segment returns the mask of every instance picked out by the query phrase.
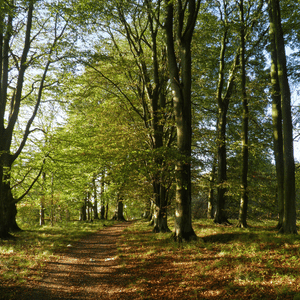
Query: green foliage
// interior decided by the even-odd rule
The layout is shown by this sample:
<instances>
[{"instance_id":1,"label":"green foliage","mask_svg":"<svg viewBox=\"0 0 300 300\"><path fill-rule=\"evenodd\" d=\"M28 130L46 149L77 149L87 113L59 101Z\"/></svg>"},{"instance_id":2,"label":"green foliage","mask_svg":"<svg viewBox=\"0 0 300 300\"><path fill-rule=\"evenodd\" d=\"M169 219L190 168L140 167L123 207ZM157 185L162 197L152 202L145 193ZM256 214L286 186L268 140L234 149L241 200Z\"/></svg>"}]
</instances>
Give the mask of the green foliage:
<instances>
[{"instance_id":1,"label":"green foliage","mask_svg":"<svg viewBox=\"0 0 300 300\"><path fill-rule=\"evenodd\" d=\"M47 220L54 209L57 220L64 219L68 213L72 219L77 218L79 209L88 193L93 194L93 179L96 175L96 194L102 204L110 203L113 207L119 194L123 195L128 215L137 217L153 198L152 182L158 179L167 189L169 199L173 199L174 189L175 162L180 157L174 145L176 137L172 97L168 83L168 73L166 68L165 31L159 26L165 21L164 8L154 1L112 1L108 3L101 1L77 1L36 3L40 15L53 21L44 25L41 38L33 40L32 64L24 81L24 88L28 94L22 102L23 116L29 111L37 94L36 88L31 92L32 82L41 80L41 70L47 58L55 62L49 71L41 107L33 125L37 129L31 134L24 149L12 169L13 196L18 197L26 191L43 166L43 174L23 202L19 204L19 220L37 222L39 205L43 199ZM195 216L205 216L207 207L208 176L215 161L217 112L216 91L218 79L221 40L225 27L228 31L224 78L229 76L232 61L239 43L238 35L239 25L238 12L233 2L228 2L226 8L215 2L208 1L201 6L192 43L192 58L193 78L192 86L193 124L193 157L191 162L193 169L193 201ZM251 218L276 217L276 190L272 143L272 134L269 97L269 73L266 52L268 44L266 11L259 8L260 2L245 2L249 9L246 22L247 82L247 94L249 99L249 214ZM238 68L228 112L227 133L227 162L228 212L231 217L237 217L240 196L241 132L241 94ZM156 75L163 83L158 92L165 97L166 106L158 109L159 125L163 127L163 147L154 148L153 110L151 106L156 85ZM286 37L290 44L298 45L297 24L297 13L289 13L291 6L295 12L298 4L284 1L282 7ZM25 122L22 117L17 125L12 148L16 150L23 136ZM47 51L53 33L61 30L66 26L62 40ZM158 74L155 73L153 35L156 39ZM293 74L297 73L297 52L290 60ZM104 191L99 187L103 171L105 179ZM38 23L33 25L36 34L43 23ZM91 204L96 200L91 195Z\"/></svg>"}]
</instances>

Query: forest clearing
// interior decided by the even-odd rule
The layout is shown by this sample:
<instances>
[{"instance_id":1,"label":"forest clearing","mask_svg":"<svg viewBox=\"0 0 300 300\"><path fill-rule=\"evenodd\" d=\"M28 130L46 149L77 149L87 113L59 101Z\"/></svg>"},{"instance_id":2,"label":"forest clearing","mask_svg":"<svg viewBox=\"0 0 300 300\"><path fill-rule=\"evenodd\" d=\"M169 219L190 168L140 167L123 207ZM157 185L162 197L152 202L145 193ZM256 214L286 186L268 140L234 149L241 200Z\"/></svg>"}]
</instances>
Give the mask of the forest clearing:
<instances>
[{"instance_id":1,"label":"forest clearing","mask_svg":"<svg viewBox=\"0 0 300 300\"><path fill-rule=\"evenodd\" d=\"M198 237L197 241L179 244L174 241L170 233L154 234L145 220L121 223L109 221L71 225L63 228L51 227L18 233L17 239L0 243L1 254L0 259L0 300L19 299L21 293L23 299L174 299L300 299L300 263L299 259L300 239L297 235L279 235L274 229L275 221L249 221L249 228L243 229L232 226L214 225L211 220L200 219L194 222L195 231ZM103 243L107 242L101 251L91 251L91 245ZM87 244L77 253L80 244L84 245L84 240ZM100 269L96 272L94 269L98 264ZM48 298L38 298L42 295ZM53 269L55 262L57 266Z\"/></svg>"}]
</instances>

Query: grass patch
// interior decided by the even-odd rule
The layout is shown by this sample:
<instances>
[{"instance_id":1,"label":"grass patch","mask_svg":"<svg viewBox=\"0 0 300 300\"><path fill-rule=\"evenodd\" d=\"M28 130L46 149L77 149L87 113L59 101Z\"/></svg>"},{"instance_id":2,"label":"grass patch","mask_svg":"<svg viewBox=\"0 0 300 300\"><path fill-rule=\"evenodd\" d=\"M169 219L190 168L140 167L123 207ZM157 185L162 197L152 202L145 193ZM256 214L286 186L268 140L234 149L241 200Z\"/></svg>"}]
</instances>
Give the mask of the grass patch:
<instances>
[{"instance_id":1,"label":"grass patch","mask_svg":"<svg viewBox=\"0 0 300 300\"><path fill-rule=\"evenodd\" d=\"M137 292L142 292L150 298L183 299L300 299L300 261L299 257L300 243L300 237L296 235L279 235L274 229L277 223L272 221L260 222L249 221L250 228L242 229L231 226L222 226L214 224L212 220L197 220L192 224L199 239L190 243L183 242L180 246L173 241L170 234L154 234L146 221L140 221L127 228L126 232L118 245L124 272L129 276L134 274L136 280L127 288Z\"/></svg>"},{"instance_id":2,"label":"grass patch","mask_svg":"<svg viewBox=\"0 0 300 300\"><path fill-rule=\"evenodd\" d=\"M104 224L107 226L116 222L110 221L101 221L99 220L92 223L78 222L70 222L54 226L45 226L32 228L28 227L23 231L14 234L15 239L11 240L0 240L0 282L4 285L8 284L23 283L30 280L37 280L41 279L43 265L44 267L45 262L55 259L57 254L65 250L68 246L73 244L86 235L94 233L103 228Z\"/></svg>"}]
</instances>

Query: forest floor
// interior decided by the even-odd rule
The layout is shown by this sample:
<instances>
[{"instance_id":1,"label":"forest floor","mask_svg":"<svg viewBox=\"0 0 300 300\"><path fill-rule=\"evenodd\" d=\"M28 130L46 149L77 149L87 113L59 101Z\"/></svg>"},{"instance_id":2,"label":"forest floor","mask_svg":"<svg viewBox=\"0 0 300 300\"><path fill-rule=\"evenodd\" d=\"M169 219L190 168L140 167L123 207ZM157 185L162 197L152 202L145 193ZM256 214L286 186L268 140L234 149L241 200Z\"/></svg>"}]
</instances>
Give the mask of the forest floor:
<instances>
[{"instance_id":1,"label":"forest floor","mask_svg":"<svg viewBox=\"0 0 300 300\"><path fill-rule=\"evenodd\" d=\"M195 242L178 244L173 241L170 234L153 234L146 221L126 222L112 225L79 238L68 244L68 239L62 238L58 249L51 256L46 253L31 256L31 260L36 256L36 263L25 262L25 257L32 255L43 241L39 237L36 244L29 242L24 246L25 230L17 241L0 241L0 299L9 300L100 299L262 299L270 300L275 299L300 299L300 237L295 235L287 236L279 235L266 223L254 224L248 229L243 230L230 226L217 226L207 219L194 222L194 228L199 239ZM50 234L43 233L46 240L50 238L52 247L55 242ZM45 242L46 249L51 246Z\"/></svg>"}]
</instances>

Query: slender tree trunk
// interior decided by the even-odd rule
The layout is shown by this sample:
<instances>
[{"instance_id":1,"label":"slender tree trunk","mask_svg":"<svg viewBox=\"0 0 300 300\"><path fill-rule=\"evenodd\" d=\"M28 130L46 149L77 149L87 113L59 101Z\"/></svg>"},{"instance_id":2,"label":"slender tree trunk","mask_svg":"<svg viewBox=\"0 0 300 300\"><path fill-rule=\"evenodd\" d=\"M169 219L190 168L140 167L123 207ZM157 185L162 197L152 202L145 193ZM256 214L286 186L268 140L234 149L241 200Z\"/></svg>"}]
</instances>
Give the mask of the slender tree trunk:
<instances>
[{"instance_id":1,"label":"slender tree trunk","mask_svg":"<svg viewBox=\"0 0 300 300\"><path fill-rule=\"evenodd\" d=\"M105 217L106 221L108 218L108 211L109 205L107 201L105 212Z\"/></svg>"},{"instance_id":2,"label":"slender tree trunk","mask_svg":"<svg viewBox=\"0 0 300 300\"><path fill-rule=\"evenodd\" d=\"M285 46L281 24L280 5L279 0L269 0L270 16L270 28L271 32L274 31L277 54L277 63L278 75L281 97L281 103L283 126L282 125L283 133L283 148L284 170L284 206L283 225L279 232L290 234L288 233L297 233L296 220L296 206L295 183L295 168L293 148L293 129L291 107L291 97L288 79L286 63Z\"/></svg>"},{"instance_id":3,"label":"slender tree trunk","mask_svg":"<svg viewBox=\"0 0 300 300\"><path fill-rule=\"evenodd\" d=\"M103 170L101 174L101 178L100 189L101 187L100 194L100 198L101 208L100 215L100 219L108 219L106 218L105 217L105 211L106 213L104 200L105 184L105 170Z\"/></svg>"},{"instance_id":4,"label":"slender tree trunk","mask_svg":"<svg viewBox=\"0 0 300 300\"><path fill-rule=\"evenodd\" d=\"M217 200L216 211L215 215L214 222L220 224L225 223L229 223L225 209L226 198L227 186L226 187L227 181L227 173L226 150L226 121L227 107L222 107L219 109L219 113L218 142L218 165L217 188Z\"/></svg>"},{"instance_id":5,"label":"slender tree trunk","mask_svg":"<svg viewBox=\"0 0 300 300\"><path fill-rule=\"evenodd\" d=\"M272 106L273 131L274 151L275 160L276 168L277 191L278 213L278 223L276 227L279 231L283 226L284 208L284 172L283 149L282 122L281 102L281 98L279 82L278 77L277 58L277 54L275 38L275 34L274 30L270 30L271 52L271 72L270 72L272 92L272 97L273 101ZM272 21L272 12L273 11L269 10L270 14L270 18Z\"/></svg>"},{"instance_id":6,"label":"slender tree trunk","mask_svg":"<svg viewBox=\"0 0 300 300\"><path fill-rule=\"evenodd\" d=\"M99 219L98 212L98 206L97 193L96 178L96 174L94 174L93 181L93 187L94 201L93 205L94 219L97 220Z\"/></svg>"},{"instance_id":7,"label":"slender tree trunk","mask_svg":"<svg viewBox=\"0 0 300 300\"><path fill-rule=\"evenodd\" d=\"M224 84L225 55L226 51L227 35L227 29L225 28L222 41L220 54L219 77L217 91L218 112L217 131L217 161L218 159L217 188L216 210L215 213L214 222L220 224L224 223L228 223L225 209L226 197L227 166L226 157L226 129L227 113L229 102L229 97L224 99L222 96L222 92Z\"/></svg>"},{"instance_id":8,"label":"slender tree trunk","mask_svg":"<svg viewBox=\"0 0 300 300\"><path fill-rule=\"evenodd\" d=\"M44 226L45 224L45 210L44 203L46 195L45 187L46 181L46 174L44 171L42 174L42 196L40 202L40 215L39 224L40 226Z\"/></svg>"},{"instance_id":9,"label":"slender tree trunk","mask_svg":"<svg viewBox=\"0 0 300 300\"><path fill-rule=\"evenodd\" d=\"M87 210L87 220L90 221L91 219L91 205L90 192L87 192L86 202Z\"/></svg>"},{"instance_id":10,"label":"slender tree trunk","mask_svg":"<svg viewBox=\"0 0 300 300\"><path fill-rule=\"evenodd\" d=\"M240 12L241 30L240 34L241 42L241 60L240 58L241 66L241 79L242 101L243 110L242 131L242 164L241 187L241 196L240 203L239 218L238 227L247 228L247 220L248 198L248 179L247 181L248 173L248 124L249 116L248 101L246 91L246 76L245 53L245 43L244 20L244 4L242 0L240 2Z\"/></svg>"},{"instance_id":11,"label":"slender tree trunk","mask_svg":"<svg viewBox=\"0 0 300 300\"><path fill-rule=\"evenodd\" d=\"M40 213L39 224L40 226L44 226L45 224L45 212L44 201L44 197L42 197L40 203Z\"/></svg>"},{"instance_id":12,"label":"slender tree trunk","mask_svg":"<svg viewBox=\"0 0 300 300\"><path fill-rule=\"evenodd\" d=\"M209 179L209 189L208 198L207 217L209 219L213 219L214 217L214 195L215 183L216 165L216 160L215 156L214 156L212 168Z\"/></svg>"},{"instance_id":13,"label":"slender tree trunk","mask_svg":"<svg viewBox=\"0 0 300 300\"><path fill-rule=\"evenodd\" d=\"M154 226L154 217L155 205L154 201L155 202L152 198L151 200L150 213L148 220L149 220L149 226Z\"/></svg>"},{"instance_id":14,"label":"slender tree trunk","mask_svg":"<svg viewBox=\"0 0 300 300\"><path fill-rule=\"evenodd\" d=\"M218 112L217 131L217 153L218 163L217 186L217 193L216 210L215 215L214 222L220 224L230 224L227 218L225 207L226 202L227 182L227 172L226 137L227 113L231 96L233 91L235 75L237 67L239 64L239 58L240 54L238 50L232 65L231 71L229 77L227 87L223 96L222 94L224 83L225 58L225 54L227 46L227 26L225 23L225 27L221 47L220 56L219 77L217 91Z\"/></svg>"}]
</instances>

